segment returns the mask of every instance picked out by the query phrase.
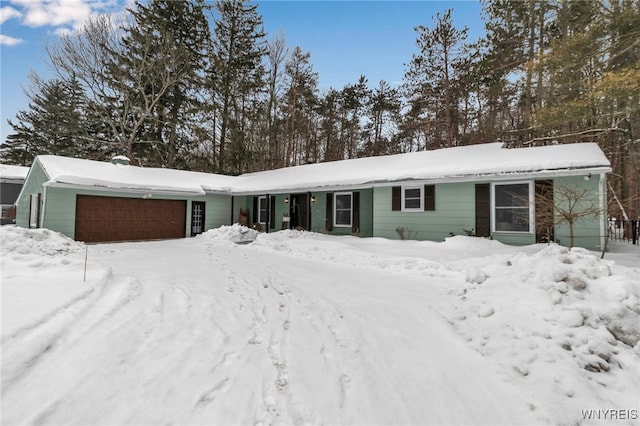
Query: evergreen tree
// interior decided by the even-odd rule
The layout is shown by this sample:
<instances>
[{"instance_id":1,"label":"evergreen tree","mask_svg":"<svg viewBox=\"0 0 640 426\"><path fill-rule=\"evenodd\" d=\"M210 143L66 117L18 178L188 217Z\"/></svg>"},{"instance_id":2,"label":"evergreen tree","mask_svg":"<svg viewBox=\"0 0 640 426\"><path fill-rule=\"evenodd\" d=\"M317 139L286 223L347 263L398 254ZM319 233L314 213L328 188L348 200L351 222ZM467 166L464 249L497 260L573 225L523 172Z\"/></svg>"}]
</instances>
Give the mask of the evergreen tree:
<instances>
[{"instance_id":1,"label":"evergreen tree","mask_svg":"<svg viewBox=\"0 0 640 426\"><path fill-rule=\"evenodd\" d=\"M8 120L15 133L9 135L6 142L0 146L0 151L3 162L26 165L30 165L36 155L49 154L76 157L86 157L92 150L89 144L88 132L84 109L85 98L77 79L67 81L56 79L42 81L33 71L29 76L31 83L30 91L26 93L29 103L28 110L19 111L16 117L16 121Z\"/></svg>"},{"instance_id":2,"label":"evergreen tree","mask_svg":"<svg viewBox=\"0 0 640 426\"><path fill-rule=\"evenodd\" d=\"M257 5L243 0L222 0L215 3L215 22L213 46L213 69L210 88L215 97L217 113L219 117L218 154L218 172L236 174L245 171L248 153L247 149L248 125L247 121L258 106L258 95L264 90L265 84L264 77L265 71L262 61L265 51L265 34L262 27L262 19L257 10Z\"/></svg>"},{"instance_id":3,"label":"evergreen tree","mask_svg":"<svg viewBox=\"0 0 640 426\"><path fill-rule=\"evenodd\" d=\"M444 15L436 14L433 30L422 25L415 28L418 35L416 43L419 49L419 54L414 54L405 75L404 91L413 109L417 110L414 114L424 115L432 139L428 144L430 148L454 146L458 144L458 122L459 80L455 70L460 68L457 64L465 57L462 47L467 35L467 28L459 29L454 27L449 9Z\"/></svg>"},{"instance_id":4,"label":"evergreen tree","mask_svg":"<svg viewBox=\"0 0 640 426\"><path fill-rule=\"evenodd\" d=\"M390 87L386 81L381 80L378 87L374 89L370 97L368 112L370 121L370 133L369 142L363 153L363 156L373 156L384 155L398 150L390 145L392 134L396 131L395 124L398 120L401 104L399 91Z\"/></svg>"},{"instance_id":5,"label":"evergreen tree","mask_svg":"<svg viewBox=\"0 0 640 426\"><path fill-rule=\"evenodd\" d=\"M286 146L285 158L288 165L295 165L317 160L318 152L312 132L313 127L312 118L316 104L318 77L317 73L313 71L309 52L303 53L300 47L296 46L285 66L285 71L289 81L288 89L285 95Z\"/></svg>"},{"instance_id":6,"label":"evergreen tree","mask_svg":"<svg viewBox=\"0 0 640 426\"><path fill-rule=\"evenodd\" d=\"M110 64L110 82L119 95L120 109L123 113L119 120L127 141L128 152L145 164L174 167L180 148L180 142L187 139L179 136L179 123L185 120L185 115L194 112L199 106L196 93L201 86L205 65L205 54L210 35L202 1L151 0L147 5L139 3L130 11L133 21L124 28L125 33L121 43L122 49L114 54L116 61Z\"/></svg>"}]
</instances>

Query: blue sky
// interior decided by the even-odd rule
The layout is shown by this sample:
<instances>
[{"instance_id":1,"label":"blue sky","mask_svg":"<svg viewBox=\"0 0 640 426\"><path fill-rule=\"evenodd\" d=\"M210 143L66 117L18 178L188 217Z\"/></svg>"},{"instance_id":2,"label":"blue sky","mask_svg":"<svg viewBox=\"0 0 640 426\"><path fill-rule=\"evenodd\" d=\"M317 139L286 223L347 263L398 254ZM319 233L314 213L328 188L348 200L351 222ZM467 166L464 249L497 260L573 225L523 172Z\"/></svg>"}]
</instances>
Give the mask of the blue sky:
<instances>
[{"instance_id":1,"label":"blue sky","mask_svg":"<svg viewBox=\"0 0 640 426\"><path fill-rule=\"evenodd\" d=\"M452 8L455 26L469 26L469 39L474 40L483 33L480 2L476 1L259 1L259 10L263 17L265 29L269 39L282 28L289 49L299 44L303 51L311 53L311 63L318 74L321 91L332 87L340 89L347 84L355 83L361 74L368 78L370 87L375 87L382 78L393 85L402 80L406 65L417 50L415 46L416 34L413 28L418 25L432 26L434 16ZM65 32L81 28L88 16L99 13L120 13L129 0L0 0L0 51L1 105L0 142L12 131L6 119L14 120L17 112L28 108L28 102L22 90L29 87L28 72L33 70L43 77L51 76L46 60L45 46Z\"/></svg>"}]
</instances>

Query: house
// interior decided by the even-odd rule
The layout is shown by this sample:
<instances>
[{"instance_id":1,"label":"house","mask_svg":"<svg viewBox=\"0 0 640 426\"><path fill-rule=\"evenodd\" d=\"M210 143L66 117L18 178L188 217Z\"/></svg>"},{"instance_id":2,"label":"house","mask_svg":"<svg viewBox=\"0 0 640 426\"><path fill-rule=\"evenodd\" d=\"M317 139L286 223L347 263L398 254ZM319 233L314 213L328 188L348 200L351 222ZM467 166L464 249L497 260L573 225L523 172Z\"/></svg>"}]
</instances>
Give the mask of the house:
<instances>
[{"instance_id":1,"label":"house","mask_svg":"<svg viewBox=\"0 0 640 426\"><path fill-rule=\"evenodd\" d=\"M597 213L576 223L573 230L576 245L596 249L602 246L606 233L606 173L611 171L610 164L596 143L589 143L506 149L501 142L436 150L313 164L247 174L235 177L162 169L155 169L49 156L39 156L30 172L18 204L18 224L22 226L44 226L83 241L109 241L190 236L219 225L241 222L267 232L290 228L335 234L441 241L449 235L466 233L493 238L509 244L531 244L549 237L567 243L569 236L567 224L549 224L550 206L540 201L557 195L553 200L557 207L568 201L559 196L561 187L579 188L585 195L579 202L591 208L596 205ZM159 232L175 222L175 233ZM199 209L207 213L198 219Z\"/></svg>"},{"instance_id":2,"label":"house","mask_svg":"<svg viewBox=\"0 0 640 426\"><path fill-rule=\"evenodd\" d=\"M129 166L127 157L116 157L110 162L103 162L47 155L37 156L28 174L18 200L16 222L19 226L33 228L44 227L61 233L80 241L93 242L179 238L196 235L208 229L231 223L231 205L230 186L234 179L228 176L166 169Z\"/></svg>"},{"instance_id":3,"label":"house","mask_svg":"<svg viewBox=\"0 0 640 426\"><path fill-rule=\"evenodd\" d=\"M29 169L28 167L21 166L0 164L0 203L1 209L0 224L2 225L15 223L15 211L13 208L16 201L21 190Z\"/></svg>"}]
</instances>

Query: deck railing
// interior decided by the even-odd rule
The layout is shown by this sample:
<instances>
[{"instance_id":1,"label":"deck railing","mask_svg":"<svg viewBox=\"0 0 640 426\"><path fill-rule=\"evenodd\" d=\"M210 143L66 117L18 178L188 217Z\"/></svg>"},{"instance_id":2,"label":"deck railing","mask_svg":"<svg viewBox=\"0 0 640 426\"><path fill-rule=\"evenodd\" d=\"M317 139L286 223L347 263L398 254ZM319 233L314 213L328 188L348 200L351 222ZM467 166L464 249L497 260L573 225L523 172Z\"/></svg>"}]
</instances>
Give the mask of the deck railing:
<instances>
[{"instance_id":1,"label":"deck railing","mask_svg":"<svg viewBox=\"0 0 640 426\"><path fill-rule=\"evenodd\" d=\"M609 218L609 239L614 240L625 241L632 244L637 245L639 244L639 237L640 220L622 220L614 218Z\"/></svg>"}]
</instances>

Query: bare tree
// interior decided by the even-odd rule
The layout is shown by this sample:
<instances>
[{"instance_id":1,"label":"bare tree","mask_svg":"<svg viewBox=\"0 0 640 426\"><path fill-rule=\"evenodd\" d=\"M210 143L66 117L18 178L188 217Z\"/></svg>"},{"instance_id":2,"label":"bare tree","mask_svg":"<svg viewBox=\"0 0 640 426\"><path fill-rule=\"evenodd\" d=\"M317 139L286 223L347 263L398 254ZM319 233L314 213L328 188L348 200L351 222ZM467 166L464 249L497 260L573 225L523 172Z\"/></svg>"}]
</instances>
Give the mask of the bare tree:
<instances>
[{"instance_id":1,"label":"bare tree","mask_svg":"<svg viewBox=\"0 0 640 426\"><path fill-rule=\"evenodd\" d=\"M591 188L581 187L571 185L555 184L552 191L546 190L538 192L535 200L536 218L536 227L544 229L550 234L550 229L555 225L559 225L566 224L569 229L569 247L574 247L574 229L577 222L589 217L597 217L604 212Z\"/></svg>"}]
</instances>

